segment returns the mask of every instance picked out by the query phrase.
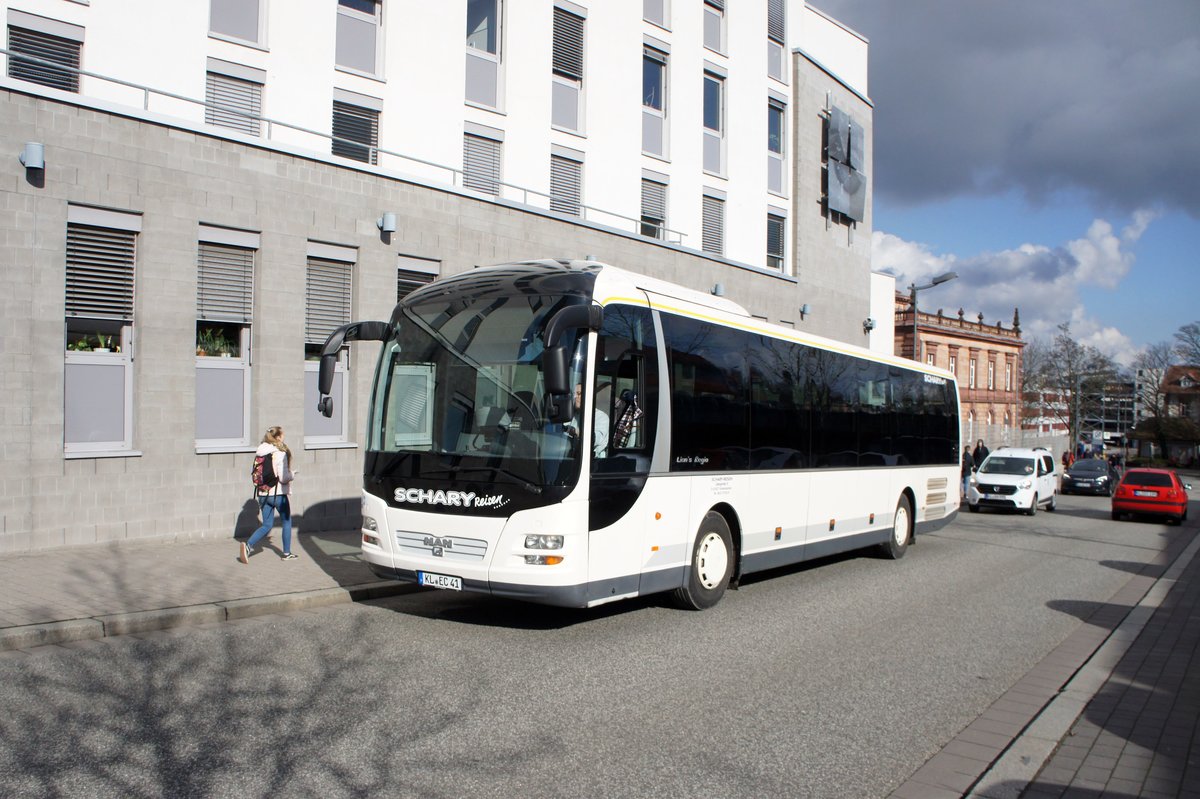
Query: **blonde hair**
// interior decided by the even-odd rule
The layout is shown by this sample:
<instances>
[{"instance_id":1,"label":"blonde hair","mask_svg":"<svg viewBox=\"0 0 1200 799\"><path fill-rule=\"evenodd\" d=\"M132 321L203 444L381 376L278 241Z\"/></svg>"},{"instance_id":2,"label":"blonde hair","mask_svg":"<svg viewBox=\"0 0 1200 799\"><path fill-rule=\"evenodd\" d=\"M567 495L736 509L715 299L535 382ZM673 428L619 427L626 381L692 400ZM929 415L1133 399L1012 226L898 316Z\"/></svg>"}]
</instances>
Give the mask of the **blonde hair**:
<instances>
[{"instance_id":1,"label":"blonde hair","mask_svg":"<svg viewBox=\"0 0 1200 799\"><path fill-rule=\"evenodd\" d=\"M262 440L265 443L269 443L285 453L290 461L291 451L283 441L282 438L284 432L282 427L278 426L273 426L268 428Z\"/></svg>"}]
</instances>

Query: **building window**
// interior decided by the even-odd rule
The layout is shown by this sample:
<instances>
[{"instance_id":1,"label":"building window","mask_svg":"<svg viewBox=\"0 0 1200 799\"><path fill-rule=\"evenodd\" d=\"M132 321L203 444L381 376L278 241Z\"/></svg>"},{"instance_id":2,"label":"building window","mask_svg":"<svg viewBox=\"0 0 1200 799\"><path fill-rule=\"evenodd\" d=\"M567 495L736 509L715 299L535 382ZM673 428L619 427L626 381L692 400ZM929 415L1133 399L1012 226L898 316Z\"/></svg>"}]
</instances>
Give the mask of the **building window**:
<instances>
[{"instance_id":1,"label":"building window","mask_svg":"<svg viewBox=\"0 0 1200 799\"><path fill-rule=\"evenodd\" d=\"M643 19L664 28L667 27L668 8L667 7L668 0L643 0Z\"/></svg>"},{"instance_id":2,"label":"building window","mask_svg":"<svg viewBox=\"0 0 1200 799\"><path fill-rule=\"evenodd\" d=\"M785 255L785 217L773 214L767 214L767 257L766 262L768 268L784 271Z\"/></svg>"},{"instance_id":3,"label":"building window","mask_svg":"<svg viewBox=\"0 0 1200 799\"><path fill-rule=\"evenodd\" d=\"M80 77L77 71L80 67L84 28L32 15L10 9L7 46L10 53L6 71L9 77L75 93L80 92Z\"/></svg>"},{"instance_id":4,"label":"building window","mask_svg":"<svg viewBox=\"0 0 1200 799\"><path fill-rule=\"evenodd\" d=\"M1010 363L1005 363L1005 392L1013 392L1013 365Z\"/></svg>"},{"instance_id":5,"label":"building window","mask_svg":"<svg viewBox=\"0 0 1200 799\"><path fill-rule=\"evenodd\" d=\"M724 120L725 116L724 78L707 70L704 74L703 101L703 125L704 129L703 160L703 170L718 175L723 173Z\"/></svg>"},{"instance_id":6,"label":"building window","mask_svg":"<svg viewBox=\"0 0 1200 799\"><path fill-rule=\"evenodd\" d=\"M379 120L380 111L335 100L333 104L332 133L333 138L331 148L332 154L346 158L374 165L378 163Z\"/></svg>"},{"instance_id":7,"label":"building window","mask_svg":"<svg viewBox=\"0 0 1200 799\"><path fill-rule=\"evenodd\" d=\"M927 344L926 346L926 361L927 365L931 366L935 366L935 352L931 351Z\"/></svg>"},{"instance_id":8,"label":"building window","mask_svg":"<svg viewBox=\"0 0 1200 799\"><path fill-rule=\"evenodd\" d=\"M995 363L993 360L989 360L987 364L987 386L988 390L995 390Z\"/></svg>"},{"instance_id":9,"label":"building window","mask_svg":"<svg viewBox=\"0 0 1200 799\"><path fill-rule=\"evenodd\" d=\"M582 176L582 154L577 155L551 154L550 194L550 210L573 216L581 216Z\"/></svg>"},{"instance_id":10,"label":"building window","mask_svg":"<svg viewBox=\"0 0 1200 799\"><path fill-rule=\"evenodd\" d=\"M68 206L65 281L64 449L67 456L132 451L133 365L131 346L133 339L136 248L136 238L141 226L141 216L80 206Z\"/></svg>"},{"instance_id":11,"label":"building window","mask_svg":"<svg viewBox=\"0 0 1200 799\"><path fill-rule=\"evenodd\" d=\"M640 231L642 235L661 240L665 238L666 213L667 205L667 182L644 178L641 182L641 210Z\"/></svg>"},{"instance_id":12,"label":"building window","mask_svg":"<svg viewBox=\"0 0 1200 799\"><path fill-rule=\"evenodd\" d=\"M210 34L256 44L263 44L262 27L262 14L264 3L260 0L210 0Z\"/></svg>"},{"instance_id":13,"label":"building window","mask_svg":"<svg viewBox=\"0 0 1200 799\"><path fill-rule=\"evenodd\" d=\"M768 75L783 82L784 78L785 50L786 46L785 25L785 0L767 0L768 66Z\"/></svg>"},{"instance_id":14,"label":"building window","mask_svg":"<svg viewBox=\"0 0 1200 799\"><path fill-rule=\"evenodd\" d=\"M584 17L555 6L553 21L552 69L553 74L552 95L552 123L555 127L578 132L581 128L582 83L584 72Z\"/></svg>"},{"instance_id":15,"label":"building window","mask_svg":"<svg viewBox=\"0 0 1200 799\"><path fill-rule=\"evenodd\" d=\"M704 252L720 255L724 255L724 204L724 199L706 194L703 196L702 215L702 248Z\"/></svg>"},{"instance_id":16,"label":"building window","mask_svg":"<svg viewBox=\"0 0 1200 799\"><path fill-rule=\"evenodd\" d=\"M784 194L785 119L786 105L781 101L774 98L768 98L768 190L773 193Z\"/></svg>"},{"instance_id":17,"label":"building window","mask_svg":"<svg viewBox=\"0 0 1200 799\"><path fill-rule=\"evenodd\" d=\"M196 385L195 437L197 448L218 448L249 446L250 440L251 361L250 350L253 306L255 257L259 246L259 234L201 225L197 262Z\"/></svg>"},{"instance_id":18,"label":"building window","mask_svg":"<svg viewBox=\"0 0 1200 799\"><path fill-rule=\"evenodd\" d=\"M953 354L949 356L949 371L957 377L957 356Z\"/></svg>"},{"instance_id":19,"label":"building window","mask_svg":"<svg viewBox=\"0 0 1200 799\"><path fill-rule=\"evenodd\" d=\"M706 48L719 53L724 53L725 21L725 0L705 0L704 4L703 37L703 43Z\"/></svg>"},{"instance_id":20,"label":"building window","mask_svg":"<svg viewBox=\"0 0 1200 799\"><path fill-rule=\"evenodd\" d=\"M206 80L205 122L210 124L235 129L253 136L260 136L260 124L262 109L262 95L266 72L209 58Z\"/></svg>"},{"instance_id":21,"label":"building window","mask_svg":"<svg viewBox=\"0 0 1200 799\"><path fill-rule=\"evenodd\" d=\"M440 262L433 260L403 256L398 256L397 275L397 291L396 302L398 303L414 291L430 283L438 277L440 270Z\"/></svg>"},{"instance_id":22,"label":"building window","mask_svg":"<svg viewBox=\"0 0 1200 799\"><path fill-rule=\"evenodd\" d=\"M351 321L353 265L356 259L356 251L351 248L310 242L306 270L305 297L305 384L304 407L304 442L307 447L347 442L347 417L349 380L347 352L344 348L337 362L331 394L334 408L333 415L328 418L317 412L319 357L326 339L338 327Z\"/></svg>"},{"instance_id":23,"label":"building window","mask_svg":"<svg viewBox=\"0 0 1200 799\"><path fill-rule=\"evenodd\" d=\"M666 87L668 54L652 47L644 47L643 56L643 85L642 146L643 152L660 157L665 155L666 132Z\"/></svg>"},{"instance_id":24,"label":"building window","mask_svg":"<svg viewBox=\"0 0 1200 799\"><path fill-rule=\"evenodd\" d=\"M467 101L491 108L499 108L499 78L501 43L500 30L502 6L500 0L467 0L466 56L466 81L465 96Z\"/></svg>"},{"instance_id":25,"label":"building window","mask_svg":"<svg viewBox=\"0 0 1200 799\"><path fill-rule=\"evenodd\" d=\"M463 185L467 188L493 195L499 195L501 175L501 141L467 132L464 136L464 152Z\"/></svg>"},{"instance_id":26,"label":"building window","mask_svg":"<svg viewBox=\"0 0 1200 799\"><path fill-rule=\"evenodd\" d=\"M969 368L968 387L973 389L976 388L977 359L971 358L969 362Z\"/></svg>"},{"instance_id":27,"label":"building window","mask_svg":"<svg viewBox=\"0 0 1200 799\"><path fill-rule=\"evenodd\" d=\"M340 68L373 76L382 74L381 57L381 0L338 0L336 38L336 64Z\"/></svg>"}]
</instances>

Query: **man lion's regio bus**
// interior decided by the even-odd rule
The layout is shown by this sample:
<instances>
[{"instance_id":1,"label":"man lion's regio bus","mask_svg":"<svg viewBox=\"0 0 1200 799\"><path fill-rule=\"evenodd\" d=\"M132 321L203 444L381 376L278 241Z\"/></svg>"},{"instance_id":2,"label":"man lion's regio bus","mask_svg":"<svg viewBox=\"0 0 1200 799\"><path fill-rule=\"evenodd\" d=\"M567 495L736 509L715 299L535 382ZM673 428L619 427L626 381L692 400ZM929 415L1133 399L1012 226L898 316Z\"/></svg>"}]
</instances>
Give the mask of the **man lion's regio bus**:
<instances>
[{"instance_id":1,"label":"man lion's regio bus","mask_svg":"<svg viewBox=\"0 0 1200 799\"><path fill-rule=\"evenodd\" d=\"M709 608L745 574L867 546L890 558L902 557L915 535L945 526L959 511L958 396L949 372L758 321L732 302L594 262L541 261L482 268L436 281L406 296L387 322L358 322L337 329L323 347L320 411L331 412L329 392L338 351L350 340L383 341L370 402L363 487L362 556L379 577L579 608L669 590L684 607Z\"/></svg>"}]
</instances>

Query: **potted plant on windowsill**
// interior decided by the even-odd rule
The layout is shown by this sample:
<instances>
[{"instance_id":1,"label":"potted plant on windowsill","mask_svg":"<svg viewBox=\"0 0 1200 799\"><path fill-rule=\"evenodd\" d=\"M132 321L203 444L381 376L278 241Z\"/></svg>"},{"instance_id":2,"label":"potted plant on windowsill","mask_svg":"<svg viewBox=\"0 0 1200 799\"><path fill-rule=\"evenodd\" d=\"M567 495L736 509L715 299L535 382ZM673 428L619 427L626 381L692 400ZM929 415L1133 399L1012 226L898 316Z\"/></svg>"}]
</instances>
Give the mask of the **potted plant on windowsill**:
<instances>
[{"instance_id":1,"label":"potted plant on windowsill","mask_svg":"<svg viewBox=\"0 0 1200 799\"><path fill-rule=\"evenodd\" d=\"M197 336L196 355L207 357L233 357L235 347L233 343L220 329L212 328L202 328Z\"/></svg>"}]
</instances>

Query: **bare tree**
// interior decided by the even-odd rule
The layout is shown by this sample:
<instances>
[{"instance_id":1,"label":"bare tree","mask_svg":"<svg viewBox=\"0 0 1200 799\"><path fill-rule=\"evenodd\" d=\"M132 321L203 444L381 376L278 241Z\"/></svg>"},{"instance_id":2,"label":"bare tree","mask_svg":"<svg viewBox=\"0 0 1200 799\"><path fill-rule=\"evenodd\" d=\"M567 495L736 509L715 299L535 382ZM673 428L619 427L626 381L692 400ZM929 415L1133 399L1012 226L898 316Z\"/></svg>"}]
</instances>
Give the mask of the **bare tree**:
<instances>
[{"instance_id":1,"label":"bare tree","mask_svg":"<svg viewBox=\"0 0 1200 799\"><path fill-rule=\"evenodd\" d=\"M1029 339L1022 350L1020 376L1020 395L1022 399L1022 420L1033 420L1049 415L1048 402L1045 390L1046 374L1050 364L1050 345L1043 339Z\"/></svg>"},{"instance_id":2,"label":"bare tree","mask_svg":"<svg viewBox=\"0 0 1200 799\"><path fill-rule=\"evenodd\" d=\"M1046 368L1043 373L1043 390L1061 400L1048 404L1047 412L1066 424L1072 435L1073 446L1078 443L1088 420L1103 417L1102 402L1107 385L1116 378L1118 370L1114 362L1096 348L1080 343L1071 335L1069 323L1062 323L1049 348Z\"/></svg>"},{"instance_id":3,"label":"bare tree","mask_svg":"<svg viewBox=\"0 0 1200 799\"><path fill-rule=\"evenodd\" d=\"M1142 431L1153 434L1163 454L1167 452L1167 430L1164 420L1168 417L1164 384L1168 369L1175 364L1179 350L1178 345L1174 346L1169 342L1161 342L1149 346L1136 357L1133 366L1135 373L1137 398L1143 417L1136 426Z\"/></svg>"},{"instance_id":4,"label":"bare tree","mask_svg":"<svg viewBox=\"0 0 1200 799\"><path fill-rule=\"evenodd\" d=\"M1175 353L1183 364L1192 365L1200 365L1200 322L1193 322L1183 326L1174 334L1175 342Z\"/></svg>"}]
</instances>

